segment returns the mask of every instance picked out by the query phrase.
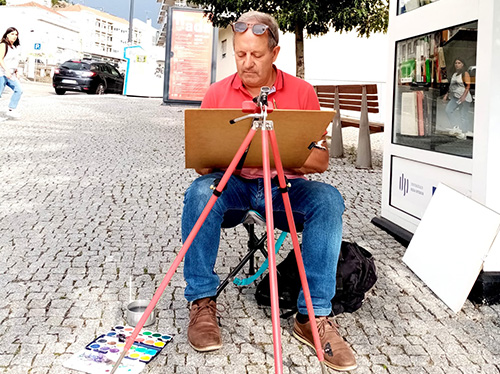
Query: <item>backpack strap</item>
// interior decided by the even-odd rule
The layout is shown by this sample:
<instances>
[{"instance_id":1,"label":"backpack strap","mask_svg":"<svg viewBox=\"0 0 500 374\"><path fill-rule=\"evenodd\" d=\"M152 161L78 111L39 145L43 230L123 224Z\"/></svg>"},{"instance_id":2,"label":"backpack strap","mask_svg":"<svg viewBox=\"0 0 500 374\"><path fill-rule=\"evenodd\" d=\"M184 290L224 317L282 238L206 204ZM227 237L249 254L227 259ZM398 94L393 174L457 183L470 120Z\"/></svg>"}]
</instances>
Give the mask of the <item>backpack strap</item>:
<instances>
[{"instance_id":1,"label":"backpack strap","mask_svg":"<svg viewBox=\"0 0 500 374\"><path fill-rule=\"evenodd\" d=\"M257 279L268 267L268 260L266 257L266 259L258 270L255 274L249 277L244 279L236 278L233 281L234 284L238 286L244 286L248 285ZM277 254L285 239L288 233L284 231L283 231L278 239L275 244L275 253Z\"/></svg>"}]
</instances>

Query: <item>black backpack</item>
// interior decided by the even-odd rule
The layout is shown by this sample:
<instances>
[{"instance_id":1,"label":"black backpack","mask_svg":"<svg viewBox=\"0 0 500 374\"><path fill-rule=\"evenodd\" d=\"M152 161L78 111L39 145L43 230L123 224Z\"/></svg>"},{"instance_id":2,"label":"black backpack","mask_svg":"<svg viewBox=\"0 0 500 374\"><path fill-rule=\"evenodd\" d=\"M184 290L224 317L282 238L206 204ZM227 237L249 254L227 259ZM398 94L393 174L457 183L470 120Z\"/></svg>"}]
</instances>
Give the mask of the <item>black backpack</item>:
<instances>
[{"instance_id":1,"label":"black backpack","mask_svg":"<svg viewBox=\"0 0 500 374\"><path fill-rule=\"evenodd\" d=\"M365 249L354 243L342 241L341 249L338 263L336 279L336 292L334 297L331 301L334 316L344 312L352 313L360 308L365 298L365 293L371 289L377 280L376 269L373 256ZM286 315L293 314L296 310L296 303L301 286L299 274L293 249L288 255L277 267L278 291L279 302L280 308L287 309L291 309L292 313L287 313ZM267 274L257 286L256 294L256 298L259 305L270 306L269 275Z\"/></svg>"}]
</instances>

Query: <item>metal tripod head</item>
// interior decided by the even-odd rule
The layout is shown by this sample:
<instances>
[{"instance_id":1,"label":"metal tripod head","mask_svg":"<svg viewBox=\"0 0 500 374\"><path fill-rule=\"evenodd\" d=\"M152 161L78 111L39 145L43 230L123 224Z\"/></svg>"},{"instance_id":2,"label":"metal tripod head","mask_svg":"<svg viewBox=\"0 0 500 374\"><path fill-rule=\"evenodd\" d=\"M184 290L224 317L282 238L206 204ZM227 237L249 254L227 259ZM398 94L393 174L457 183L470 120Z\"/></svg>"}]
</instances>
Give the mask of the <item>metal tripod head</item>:
<instances>
[{"instance_id":1,"label":"metal tripod head","mask_svg":"<svg viewBox=\"0 0 500 374\"><path fill-rule=\"evenodd\" d=\"M260 94L251 101L247 101L243 102L242 107L242 111L250 114L230 120L230 124L233 124L239 121L244 120L249 118L253 118L253 125L257 128L261 128L265 127L270 130L269 125L272 129L272 121L266 121L268 113L272 112L274 108L268 104L268 96L271 89L267 86L262 86L261 89Z\"/></svg>"}]
</instances>

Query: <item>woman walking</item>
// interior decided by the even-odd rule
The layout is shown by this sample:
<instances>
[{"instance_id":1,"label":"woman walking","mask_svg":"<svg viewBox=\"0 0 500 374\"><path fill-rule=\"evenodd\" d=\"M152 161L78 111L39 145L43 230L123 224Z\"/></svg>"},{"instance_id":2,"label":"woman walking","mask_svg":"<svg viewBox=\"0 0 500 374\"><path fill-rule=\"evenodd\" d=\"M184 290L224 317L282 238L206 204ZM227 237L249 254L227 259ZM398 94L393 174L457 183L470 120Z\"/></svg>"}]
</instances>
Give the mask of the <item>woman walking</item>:
<instances>
[{"instance_id":1,"label":"woman walking","mask_svg":"<svg viewBox=\"0 0 500 374\"><path fill-rule=\"evenodd\" d=\"M454 116L455 112L458 111L460 115L460 120L458 126L455 126L456 130L460 130L457 136L460 137L465 138L465 134L472 131L472 129L469 112L472 101L472 97L470 93L471 78L467 70L467 66L464 60L458 57L454 61L454 65L455 71L451 79L448 93L446 93L443 99L445 101L449 99L449 101L446 107L446 113L448 116L450 122L453 126Z\"/></svg>"},{"instance_id":2,"label":"woman walking","mask_svg":"<svg viewBox=\"0 0 500 374\"><path fill-rule=\"evenodd\" d=\"M19 59L19 53L18 46L20 45L19 38L19 33L17 29L13 27L9 27L0 40L0 98L6 86L10 87L13 91L6 115L12 118L19 118L20 116L16 108L17 107L22 94L22 89L17 75Z\"/></svg>"}]
</instances>

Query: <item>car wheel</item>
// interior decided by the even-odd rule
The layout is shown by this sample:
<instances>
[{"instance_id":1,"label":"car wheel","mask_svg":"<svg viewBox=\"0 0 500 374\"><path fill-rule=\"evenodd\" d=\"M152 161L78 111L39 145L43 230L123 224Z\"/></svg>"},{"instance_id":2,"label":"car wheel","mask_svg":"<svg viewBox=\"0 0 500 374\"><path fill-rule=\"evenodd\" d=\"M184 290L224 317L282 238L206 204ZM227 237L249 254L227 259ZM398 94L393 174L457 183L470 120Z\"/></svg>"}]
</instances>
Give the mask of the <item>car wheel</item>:
<instances>
[{"instance_id":1,"label":"car wheel","mask_svg":"<svg viewBox=\"0 0 500 374\"><path fill-rule=\"evenodd\" d=\"M99 83L96 89L96 92L94 92L98 95L100 95L104 94L106 89L104 84L103 83Z\"/></svg>"},{"instance_id":2,"label":"car wheel","mask_svg":"<svg viewBox=\"0 0 500 374\"><path fill-rule=\"evenodd\" d=\"M66 91L67 90L61 89L55 89L56 94L59 95L64 95Z\"/></svg>"}]
</instances>

